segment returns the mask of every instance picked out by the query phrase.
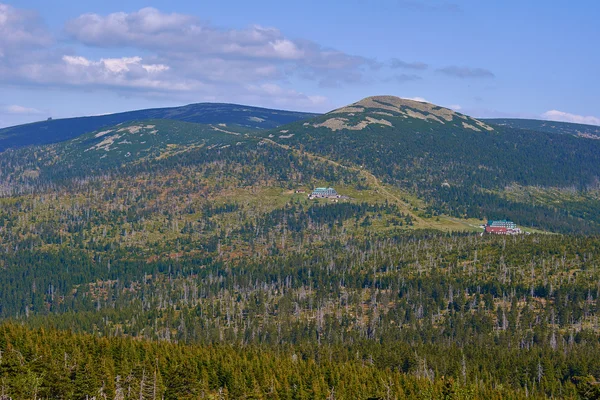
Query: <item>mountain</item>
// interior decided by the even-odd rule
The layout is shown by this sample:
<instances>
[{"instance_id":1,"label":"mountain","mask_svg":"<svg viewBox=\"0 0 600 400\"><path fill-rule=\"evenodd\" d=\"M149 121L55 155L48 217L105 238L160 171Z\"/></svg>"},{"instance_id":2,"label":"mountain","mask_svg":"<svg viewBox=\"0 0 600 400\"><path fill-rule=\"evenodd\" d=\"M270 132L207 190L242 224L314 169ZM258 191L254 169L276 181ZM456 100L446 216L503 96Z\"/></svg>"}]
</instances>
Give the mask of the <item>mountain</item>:
<instances>
[{"instance_id":1,"label":"mountain","mask_svg":"<svg viewBox=\"0 0 600 400\"><path fill-rule=\"evenodd\" d=\"M302 149L343 163L347 163L367 169L383 181L414 193L429 204L428 214L450 214L458 217L495 218L509 217L526 225L543 227L552 230L584 229L591 224L596 232L600 227L600 215L597 210L598 198L589 191L596 188L600 171L600 140L519 129L487 123L435 105L388 96L378 96L368 98L309 120L290 124L259 134L280 144ZM571 196L575 191L580 195Z\"/></svg>"},{"instance_id":2,"label":"mountain","mask_svg":"<svg viewBox=\"0 0 600 400\"><path fill-rule=\"evenodd\" d=\"M74 168L88 167L92 165L102 169L145 159L165 158L200 147L216 148L218 149L240 144L248 140L247 130L236 126L228 127L224 124L216 126L170 120L147 120L123 123L97 131L87 133L70 140L58 143L49 148L43 157L54 163L67 163Z\"/></svg>"},{"instance_id":3,"label":"mountain","mask_svg":"<svg viewBox=\"0 0 600 400\"><path fill-rule=\"evenodd\" d=\"M393 96L372 96L352 104L332 111L322 116L315 117L312 122L302 126L325 127L333 131L345 129L350 130L362 130L371 124L398 128L405 123L415 123L422 121L434 124L431 126L443 125L460 129L468 129L476 132L485 131L493 131L493 128L478 120L446 108L423 102L405 99Z\"/></svg>"},{"instance_id":4,"label":"mountain","mask_svg":"<svg viewBox=\"0 0 600 400\"><path fill-rule=\"evenodd\" d=\"M54 143L64 141L89 132L95 131L129 121L137 121L153 119L165 119L206 124L220 124L235 125L252 129L270 129L280 125L315 116L315 114L299 112L269 109L231 104L207 103L199 103L179 107L150 109L96 116L60 119L44 121L0 129L0 152L10 148Z\"/></svg>"},{"instance_id":5,"label":"mountain","mask_svg":"<svg viewBox=\"0 0 600 400\"><path fill-rule=\"evenodd\" d=\"M571 135L584 138L595 139L600 139L600 126L561 122L543 120L523 119L482 119L487 123L491 125L496 125L509 127L519 129L524 129L542 132Z\"/></svg>"},{"instance_id":6,"label":"mountain","mask_svg":"<svg viewBox=\"0 0 600 400\"><path fill-rule=\"evenodd\" d=\"M543 399L589 397L600 369L599 291L600 273L600 203L595 178L599 173L600 141L491 124L435 105L378 95L313 118L262 131L230 123L205 124L165 119L133 120L100 128L57 143L11 149L0 153L0 373L4 398L225 398L483 398ZM481 234L484 218L510 218L531 234L507 237ZM333 187L342 196L332 199L308 198L312 189L321 186Z\"/></svg>"},{"instance_id":7,"label":"mountain","mask_svg":"<svg viewBox=\"0 0 600 400\"><path fill-rule=\"evenodd\" d=\"M148 170L175 163L204 163L225 157L234 164L241 162L260 171L271 170L279 177L303 175L303 182L318 182L324 175L319 170L327 165L337 167L338 175L327 183L335 184L342 170L353 175L351 186L360 187L366 182L398 190L398 198L416 197L420 205L401 205L404 212L416 207L418 216L425 219L446 216L459 219L510 218L522 225L557 232L600 232L600 198L596 189L600 175L600 140L494 125L436 105L389 96L375 96L309 119L294 122L269 130L252 129L235 124L199 124L166 119L133 121L99 129L59 143L10 151L0 156L3 179L0 190L22 190L29 185L51 185L58 179L80 179L110 171L126 174L144 164ZM302 164L284 166L284 156L308 159ZM281 153L276 157L271 156L276 151Z\"/></svg>"},{"instance_id":8,"label":"mountain","mask_svg":"<svg viewBox=\"0 0 600 400\"><path fill-rule=\"evenodd\" d=\"M166 119L134 121L102 128L56 144L5 152L0 158L4 178L0 187L4 190L22 190L29 185L50 185L58 179L80 179L110 171L126 174L144 164L148 170L162 165L202 163L225 158L234 165L239 162L259 171L273 171L283 185L286 177L303 175L302 183L323 181L322 168L334 166L339 171L327 180L329 185L337 183L341 176L351 174L351 186L382 185L397 191L397 198L417 198L419 205L401 204L404 213L415 207L419 218L428 218L486 219L509 218L523 225L556 232L600 232L600 197L597 190L600 173L600 140L494 125L436 105L389 96L375 96L309 119L294 122L269 130L252 129L235 124L198 124ZM285 165L285 156L307 160L301 164ZM238 174L236 179L243 181L244 177Z\"/></svg>"}]
</instances>

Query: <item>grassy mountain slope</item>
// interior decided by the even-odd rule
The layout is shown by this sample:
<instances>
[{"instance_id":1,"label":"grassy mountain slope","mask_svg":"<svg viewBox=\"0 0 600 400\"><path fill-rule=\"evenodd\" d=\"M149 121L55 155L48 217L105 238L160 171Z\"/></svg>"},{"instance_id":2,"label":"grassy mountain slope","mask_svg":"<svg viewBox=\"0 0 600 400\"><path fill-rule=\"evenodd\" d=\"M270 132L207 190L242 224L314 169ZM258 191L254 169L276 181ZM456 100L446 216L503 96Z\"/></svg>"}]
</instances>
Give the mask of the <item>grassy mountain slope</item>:
<instances>
[{"instance_id":1,"label":"grassy mountain slope","mask_svg":"<svg viewBox=\"0 0 600 400\"><path fill-rule=\"evenodd\" d=\"M11 183L18 186L18 182L26 183L32 181L50 183L60 179L85 178L116 169L121 169L125 166L164 159L201 148L208 152L215 151L232 146L239 146L249 141L257 141L248 136L246 128L208 125L169 120L147 120L129 122L84 134L72 139L54 144L21 148L0 153L0 162L3 172L0 176L5 185Z\"/></svg>"},{"instance_id":2,"label":"grassy mountain slope","mask_svg":"<svg viewBox=\"0 0 600 400\"><path fill-rule=\"evenodd\" d=\"M182 151L188 151L197 146L206 146L210 148L222 148L241 143L247 140L246 129L224 127L166 120L146 120L129 122L82 135L69 141L58 143L53 147L56 158L75 166L83 164L89 165L93 164L103 168L148 158L168 157Z\"/></svg>"},{"instance_id":3,"label":"grassy mountain slope","mask_svg":"<svg viewBox=\"0 0 600 400\"><path fill-rule=\"evenodd\" d=\"M262 192L264 210L279 207L292 199L305 198L307 195L291 196L293 189L312 190L313 186L333 185L350 197L353 203L390 201L413 220L410 227L449 230L475 230L481 221L467 221L443 217L435 220L418 215L425 207L424 203L406 191L386 184L368 171L265 139L255 136L255 132L244 128L189 123L169 120L150 120L129 122L82 135L74 139L50 145L12 150L0 154L0 189L5 193L20 193L33 190L38 191L61 182L69 187L71 180L86 180L109 173L115 179L155 170L171 170L175 168L204 168L208 163L227 162L236 172L231 175L226 186L245 199L249 195L235 185L251 184L253 190ZM263 187L254 187L254 176L267 172L271 175L263 179ZM202 177L210 180L219 179L217 170ZM125 186L133 184L128 181L119 184ZM304 160L296 163L292 160Z\"/></svg>"},{"instance_id":4,"label":"grassy mountain slope","mask_svg":"<svg viewBox=\"0 0 600 400\"><path fill-rule=\"evenodd\" d=\"M82 134L130 121L136 121L152 119L166 119L206 124L219 124L236 125L253 129L270 129L280 125L311 117L315 114L290 111L276 110L231 104L205 103L198 103L180 107L151 109L97 116L61 119L44 121L0 129L0 151L17 147L54 143L74 138Z\"/></svg>"},{"instance_id":5,"label":"grassy mountain slope","mask_svg":"<svg viewBox=\"0 0 600 400\"><path fill-rule=\"evenodd\" d=\"M135 121L101 129L55 145L5 152L0 159L4 177L1 188L5 191L22 190L30 185L49 184L57 179L85 178L108 171L138 169L141 161L148 170L163 162L192 159L194 163L204 163L214 158L213 154L232 146L230 156L239 159L246 151L259 152L265 158L277 146L290 157L303 158L309 162L292 167L300 174L305 169L305 183L317 184L320 180L314 174L314 165L323 165L353 174L355 180L349 188L365 185L379 190L379 198L392 200L405 212L411 213L416 226L447 229L474 229L485 218L510 218L525 226L560 232L596 232L600 230L600 197L595 189L600 171L600 141L564 135L494 126L454 111L433 105L389 96L370 97L313 119L294 122L268 131L253 130L235 125L205 125L169 120ZM277 185L293 188L294 182L285 182L287 173L278 173ZM265 168L254 161L247 161L247 167ZM332 179L321 184L341 184Z\"/></svg>"},{"instance_id":6,"label":"grassy mountain slope","mask_svg":"<svg viewBox=\"0 0 600 400\"><path fill-rule=\"evenodd\" d=\"M269 131L252 130L234 125L203 125L170 120L136 121L105 128L53 145L5 152L0 159L3 177L0 189L5 192L21 191L33 185L49 185L57 179L81 179L108 171L138 169L141 161L150 170L162 162L171 163L190 159L194 163L204 163L214 158L213 154L233 145L230 156L238 159L246 152L258 152L265 158L277 146L290 157L303 158L309 162L292 167L299 173L306 168L304 183L339 185L337 180L321 181L314 174L314 163L353 174L355 180L349 188L366 185L379 191L378 198L392 200L405 212L411 213L416 226L438 229L475 229L483 218L510 218L525 226L559 232L595 232L600 230L599 196L595 189L600 170L600 141L491 125L451 110L429 104L387 96L368 98L309 120L298 121ZM281 172L276 185L293 189L294 182L285 182L287 173ZM264 168L253 161L246 161L248 167ZM566 195L574 191L579 194L572 196Z\"/></svg>"},{"instance_id":7,"label":"grassy mountain slope","mask_svg":"<svg viewBox=\"0 0 600 400\"><path fill-rule=\"evenodd\" d=\"M524 129L550 133L563 134L594 139L600 139L600 126L562 122L541 120L525 119L484 119L482 120L491 125L495 125L504 126L517 129Z\"/></svg>"},{"instance_id":8,"label":"grassy mountain slope","mask_svg":"<svg viewBox=\"0 0 600 400\"><path fill-rule=\"evenodd\" d=\"M600 142L596 140L495 126L434 105L386 96L379 96L366 99L307 121L294 123L260 134L274 141L367 169L384 182L410 191L429 203L429 214L447 213L459 217L495 218L510 217L525 225L536 226L562 231L584 229L591 223L595 232L600 228L600 215L587 206L565 209L559 204L538 204L510 199L505 194L506 187L514 185L575 190L593 190L600 175Z\"/></svg>"}]
</instances>

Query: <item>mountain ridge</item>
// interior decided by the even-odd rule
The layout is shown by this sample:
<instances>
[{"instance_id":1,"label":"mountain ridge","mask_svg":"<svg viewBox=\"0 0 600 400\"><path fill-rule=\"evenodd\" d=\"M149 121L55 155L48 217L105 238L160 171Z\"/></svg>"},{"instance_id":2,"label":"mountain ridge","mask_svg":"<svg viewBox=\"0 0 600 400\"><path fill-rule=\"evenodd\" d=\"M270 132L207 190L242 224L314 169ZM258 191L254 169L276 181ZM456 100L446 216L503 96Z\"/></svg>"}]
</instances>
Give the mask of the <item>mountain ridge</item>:
<instances>
[{"instance_id":1,"label":"mountain ridge","mask_svg":"<svg viewBox=\"0 0 600 400\"><path fill-rule=\"evenodd\" d=\"M509 127L519 129L533 130L535 131L560 134L566 134L578 137L590 139L600 139L600 126L567 122L530 119L506 118L500 118L496 119L482 119L492 125L496 125Z\"/></svg>"},{"instance_id":2,"label":"mountain ridge","mask_svg":"<svg viewBox=\"0 0 600 400\"><path fill-rule=\"evenodd\" d=\"M136 164L144 163L144 169L154 169L165 163L171 165L196 163L205 164L220 157L216 153L225 152L231 160L243 160L244 169L276 170L273 182L291 188L297 178L305 174L304 182L334 185L342 182L325 170L342 168L352 179L354 188L367 186L376 181L397 188L406 196L414 196L423 206L417 206L421 218L444 216L463 219L510 218L524 225L557 232L600 232L600 214L597 210L597 178L600 174L600 141L579 137L493 125L440 106L391 96L372 96L309 119L299 120L268 130L252 129L233 124L201 124L164 119L133 121L99 129L70 140L47 146L28 148L2 153L0 164L3 174L0 183L6 190L21 193L32 185L52 185L56 179L80 179L112 171L138 171ZM276 167L269 159L276 150L260 144L267 141L281 146ZM290 173L283 164L304 158L304 163L293 165ZM572 196L561 195L574 191L588 194ZM250 157L243 154L248 151L257 156Z\"/></svg>"},{"instance_id":3,"label":"mountain ridge","mask_svg":"<svg viewBox=\"0 0 600 400\"><path fill-rule=\"evenodd\" d=\"M144 109L97 116L87 116L59 119L52 119L0 129L0 152L10 148L56 143L68 140L89 132L131 121L138 121L156 119L165 119L206 124L226 124L237 125L251 129L271 129L280 125L315 116L317 114L257 107L225 103L196 103L178 107Z\"/></svg>"},{"instance_id":4,"label":"mountain ridge","mask_svg":"<svg viewBox=\"0 0 600 400\"><path fill-rule=\"evenodd\" d=\"M439 106L388 96L373 96L311 119L282 126L270 131L257 133L279 143L349 165L367 169L384 182L411 192L428 205L425 215L433 216L442 214L465 218L509 218L530 226L559 231L591 231L585 226L594 225L593 232L600 228L600 214L595 212L597 179L600 174L600 142L589 138L493 125ZM560 201L563 206L557 207L555 192L569 191L589 191L592 195L579 196L576 201L566 198ZM517 196L507 187L521 187L529 196ZM545 188L540 191L534 187Z\"/></svg>"},{"instance_id":5,"label":"mountain ridge","mask_svg":"<svg viewBox=\"0 0 600 400\"><path fill-rule=\"evenodd\" d=\"M334 131L343 129L360 130L371 124L377 124L392 127L392 123L388 118L416 119L443 124L452 124L456 126L455 122L459 122L458 126L476 131L494 131L492 127L476 119L443 107L428 103L387 95L380 95L367 97L351 104L333 110L316 118L323 121L313 127L326 127ZM355 121L361 115L366 117L361 120ZM348 124L349 120L353 120L354 124Z\"/></svg>"},{"instance_id":6,"label":"mountain ridge","mask_svg":"<svg viewBox=\"0 0 600 400\"><path fill-rule=\"evenodd\" d=\"M102 115L55 119L34 122L26 124L0 128L0 152L10 148L56 143L68 140L84 134L126 122L161 119L166 119L205 124L232 124L250 129L267 130L300 120L323 116L330 117L320 122L333 130L345 129L360 130L369 125L375 124L389 126L390 122L386 118L391 113L402 118L413 118L445 124L455 119L462 122L462 127L474 130L492 131L494 126L500 126L551 133L568 134L587 139L600 139L600 127L573 123L525 119L502 119L474 118L450 109L426 102L388 95L378 95L368 97L353 103L332 110L324 114L258 107L232 103L196 103L173 107L142 109ZM372 114L353 125L346 123L347 117L353 117L356 112L371 110Z\"/></svg>"}]
</instances>

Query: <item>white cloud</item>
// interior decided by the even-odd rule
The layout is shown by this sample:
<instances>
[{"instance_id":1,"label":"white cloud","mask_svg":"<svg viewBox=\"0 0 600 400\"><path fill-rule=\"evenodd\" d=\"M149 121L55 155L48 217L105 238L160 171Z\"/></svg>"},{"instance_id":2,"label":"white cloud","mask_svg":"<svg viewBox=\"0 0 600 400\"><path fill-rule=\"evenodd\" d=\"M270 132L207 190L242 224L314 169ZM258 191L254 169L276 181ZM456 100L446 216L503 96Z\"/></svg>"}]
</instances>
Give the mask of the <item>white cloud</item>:
<instances>
[{"instance_id":1,"label":"white cloud","mask_svg":"<svg viewBox=\"0 0 600 400\"><path fill-rule=\"evenodd\" d=\"M495 78L495 74L491 71L487 69L481 68L474 68L463 66L456 66L452 65L454 66L449 66L437 69L437 71L449 76L455 77L463 79L478 78Z\"/></svg>"},{"instance_id":2,"label":"white cloud","mask_svg":"<svg viewBox=\"0 0 600 400\"><path fill-rule=\"evenodd\" d=\"M266 58L288 60L303 59L308 62L325 58L337 58L339 52L325 50L310 42L293 41L287 38L277 29L254 25L242 30L220 29L203 23L195 17L181 14L167 14L151 7L130 13L119 12L103 16L96 14L84 14L66 23L66 31L73 38L87 45L103 47L112 47L131 46L171 53L180 51L193 52L197 55L218 55L249 58ZM358 59L347 59L348 63L358 62Z\"/></svg>"},{"instance_id":3,"label":"white cloud","mask_svg":"<svg viewBox=\"0 0 600 400\"><path fill-rule=\"evenodd\" d=\"M298 48L294 43L289 40L284 39L280 39L273 42L268 43L274 49L275 53L285 59L298 59L304 57L304 51Z\"/></svg>"},{"instance_id":4,"label":"white cloud","mask_svg":"<svg viewBox=\"0 0 600 400\"><path fill-rule=\"evenodd\" d=\"M254 63L254 70L269 68L278 70L282 73L298 73L305 78L343 82L352 82L362 77L362 68L375 67L377 63L363 57L350 55L336 50L325 48L314 42L303 40L293 40L285 37L279 29L254 25L242 30L217 28L202 22L196 17L176 13L168 14L153 8L144 8L138 11L130 13L113 13L105 16L91 13L82 15L68 22L65 29L72 38L86 45L106 48L119 47L131 47L155 52L159 58L171 60L170 64L180 62L182 67L190 62L204 62L208 60L221 60L234 65L241 63Z\"/></svg>"},{"instance_id":5,"label":"white cloud","mask_svg":"<svg viewBox=\"0 0 600 400\"><path fill-rule=\"evenodd\" d=\"M596 125L600 125L600 118L593 116L584 116L565 112L556 110L551 110L542 114L542 118L549 120L556 121L576 123L583 124Z\"/></svg>"},{"instance_id":6,"label":"white cloud","mask_svg":"<svg viewBox=\"0 0 600 400\"><path fill-rule=\"evenodd\" d=\"M202 29L196 23L195 18L180 14L165 14L153 8L145 8L133 13L118 12L103 16L92 13L84 14L67 23L66 30L71 36L86 44L104 47L119 46L142 43L149 47L168 46L168 42L177 43L181 42L181 33L186 31L190 34L201 33Z\"/></svg>"},{"instance_id":7,"label":"white cloud","mask_svg":"<svg viewBox=\"0 0 600 400\"><path fill-rule=\"evenodd\" d=\"M39 110L34 108L26 107L18 105L8 105L10 106L6 106L3 108L6 114L11 114L30 115L34 114L38 114L43 113Z\"/></svg>"},{"instance_id":8,"label":"white cloud","mask_svg":"<svg viewBox=\"0 0 600 400\"><path fill-rule=\"evenodd\" d=\"M323 96L316 95L314 96L308 96L308 99L313 103L311 104L318 105L327 104L328 100L327 97Z\"/></svg>"},{"instance_id":9,"label":"white cloud","mask_svg":"<svg viewBox=\"0 0 600 400\"><path fill-rule=\"evenodd\" d=\"M95 60L80 56L51 54L45 57L26 60L22 63L4 64L0 61L0 81L11 83L20 82L41 87L64 87L94 89L101 88L107 88L125 91L138 90L136 91L187 92L203 89L207 86L197 79L190 79L171 72L169 66L161 63L147 62L140 56L113 58L103 58Z\"/></svg>"},{"instance_id":10,"label":"white cloud","mask_svg":"<svg viewBox=\"0 0 600 400\"><path fill-rule=\"evenodd\" d=\"M152 64L148 65L148 64L141 65L148 73L153 74L167 71L171 68L169 66L162 64Z\"/></svg>"},{"instance_id":11,"label":"white cloud","mask_svg":"<svg viewBox=\"0 0 600 400\"><path fill-rule=\"evenodd\" d=\"M87 84L105 86L118 86L132 88L177 91L187 91L199 88L202 83L195 81L185 81L172 76L161 76L166 72L170 70L169 66L162 64L155 64L145 63L140 56L115 58L103 58L97 61L92 60L79 56L66 56L62 57L63 65L54 65L55 80L60 81L67 81L75 85L82 85ZM52 74L48 74L48 78L52 79Z\"/></svg>"},{"instance_id":12,"label":"white cloud","mask_svg":"<svg viewBox=\"0 0 600 400\"><path fill-rule=\"evenodd\" d=\"M314 80L321 86L338 86L345 83L362 82L368 75L366 69L377 68L374 61L324 47L314 42L286 37L279 29L254 25L241 29L229 29L211 26L194 16L172 13L165 13L153 8L145 8L131 13L119 12L107 15L84 14L66 23L63 33L85 47L102 47L102 57L85 56L55 40L37 14L0 3L0 84L35 86L39 88L67 88L79 90L108 90L128 96L158 97L179 101L224 101L320 111L325 111L331 106L326 98L319 93L302 93L289 87L291 81L298 79Z\"/></svg>"},{"instance_id":13,"label":"white cloud","mask_svg":"<svg viewBox=\"0 0 600 400\"><path fill-rule=\"evenodd\" d=\"M323 96L310 96L292 89L284 88L278 85L267 83L269 84L255 85L247 85L248 97L259 101L263 103L266 101L278 107L282 107L299 106L308 109L321 109L326 106L330 106L327 98Z\"/></svg>"},{"instance_id":14,"label":"white cloud","mask_svg":"<svg viewBox=\"0 0 600 400\"><path fill-rule=\"evenodd\" d=\"M461 106L457 104L452 104L454 105L450 105L446 107L455 111L458 111L462 109L462 107Z\"/></svg>"},{"instance_id":15,"label":"white cloud","mask_svg":"<svg viewBox=\"0 0 600 400\"><path fill-rule=\"evenodd\" d=\"M7 57L22 51L28 48L33 48L45 46L52 43L52 38L36 13L16 8L6 4L0 3L0 58Z\"/></svg>"},{"instance_id":16,"label":"white cloud","mask_svg":"<svg viewBox=\"0 0 600 400\"><path fill-rule=\"evenodd\" d=\"M98 61L91 61L84 57L78 56L69 56L65 55L62 59L68 66L85 67L98 67L105 70L105 72L115 74L120 74L131 71L133 68L140 67L149 73L157 73L169 70L168 65L158 64L143 64L141 57L103 58Z\"/></svg>"},{"instance_id":17,"label":"white cloud","mask_svg":"<svg viewBox=\"0 0 600 400\"><path fill-rule=\"evenodd\" d=\"M142 66L141 61L141 57L125 57L121 58L116 58L102 59L99 61L94 63L93 65L101 66L109 72L114 74L118 74L130 71L130 67L137 66Z\"/></svg>"},{"instance_id":18,"label":"white cloud","mask_svg":"<svg viewBox=\"0 0 600 400\"><path fill-rule=\"evenodd\" d=\"M62 58L64 62L70 65L75 65L82 66L86 67L91 65L90 61L84 57L80 56L70 56L66 55Z\"/></svg>"},{"instance_id":19,"label":"white cloud","mask_svg":"<svg viewBox=\"0 0 600 400\"><path fill-rule=\"evenodd\" d=\"M421 97L405 97L405 99L410 100L416 101L419 102L429 103L429 101Z\"/></svg>"}]
</instances>

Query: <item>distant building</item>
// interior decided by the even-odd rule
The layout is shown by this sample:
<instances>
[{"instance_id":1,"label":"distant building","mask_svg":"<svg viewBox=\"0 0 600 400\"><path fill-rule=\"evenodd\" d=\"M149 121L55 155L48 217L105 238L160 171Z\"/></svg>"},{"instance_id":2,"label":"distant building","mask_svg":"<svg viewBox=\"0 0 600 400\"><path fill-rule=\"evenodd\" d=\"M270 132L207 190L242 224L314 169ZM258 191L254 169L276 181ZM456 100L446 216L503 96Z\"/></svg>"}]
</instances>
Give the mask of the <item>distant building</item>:
<instances>
[{"instance_id":1,"label":"distant building","mask_svg":"<svg viewBox=\"0 0 600 400\"><path fill-rule=\"evenodd\" d=\"M494 227L485 225L485 231L486 233L495 234L504 234L504 235L508 234L508 229L504 227Z\"/></svg>"},{"instance_id":2,"label":"distant building","mask_svg":"<svg viewBox=\"0 0 600 400\"><path fill-rule=\"evenodd\" d=\"M338 198L340 197L336 191L335 189L329 187L329 188L322 187L320 188L315 188L311 194L310 193L309 198Z\"/></svg>"},{"instance_id":3,"label":"distant building","mask_svg":"<svg viewBox=\"0 0 600 400\"><path fill-rule=\"evenodd\" d=\"M488 220L488 221L487 225L491 227L501 227L509 229L515 229L518 227L517 226L514 222L506 220Z\"/></svg>"},{"instance_id":4,"label":"distant building","mask_svg":"<svg viewBox=\"0 0 600 400\"><path fill-rule=\"evenodd\" d=\"M485 232L490 234L511 235L521 234L522 232L514 222L506 220L488 220L488 222L485 226Z\"/></svg>"}]
</instances>

